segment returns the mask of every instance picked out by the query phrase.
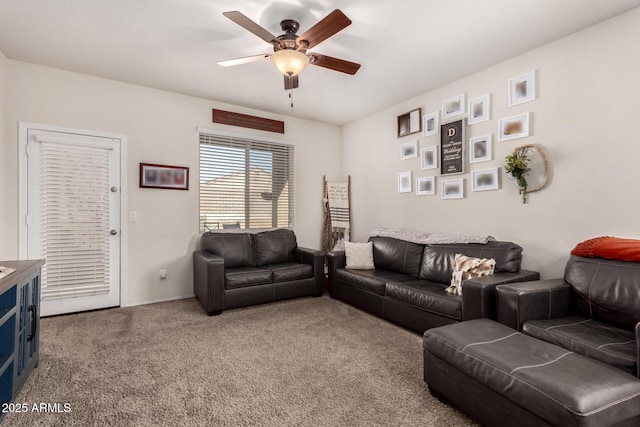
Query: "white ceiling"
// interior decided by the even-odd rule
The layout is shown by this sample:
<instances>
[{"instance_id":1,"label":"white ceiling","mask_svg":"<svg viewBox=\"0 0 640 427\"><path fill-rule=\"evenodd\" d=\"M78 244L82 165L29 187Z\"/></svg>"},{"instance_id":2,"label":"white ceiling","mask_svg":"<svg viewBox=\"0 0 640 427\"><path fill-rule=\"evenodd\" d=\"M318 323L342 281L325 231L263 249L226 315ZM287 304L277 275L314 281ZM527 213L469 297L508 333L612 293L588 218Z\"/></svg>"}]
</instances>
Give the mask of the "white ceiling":
<instances>
[{"instance_id":1,"label":"white ceiling","mask_svg":"<svg viewBox=\"0 0 640 427\"><path fill-rule=\"evenodd\" d=\"M396 104L601 21L639 6L639 0L245 0L0 0L0 50L9 58L273 112L335 124L344 124ZM287 92L283 88L283 78L271 63L264 61L227 68L216 65L221 60L272 52L271 46L223 16L224 11L238 10L274 34L282 34L279 24L282 19L296 19L300 24L300 34L338 7L353 21L352 25L313 49L319 53L361 63L360 70L354 77L312 65L300 74L300 88L293 91L294 107L291 111Z\"/></svg>"}]
</instances>

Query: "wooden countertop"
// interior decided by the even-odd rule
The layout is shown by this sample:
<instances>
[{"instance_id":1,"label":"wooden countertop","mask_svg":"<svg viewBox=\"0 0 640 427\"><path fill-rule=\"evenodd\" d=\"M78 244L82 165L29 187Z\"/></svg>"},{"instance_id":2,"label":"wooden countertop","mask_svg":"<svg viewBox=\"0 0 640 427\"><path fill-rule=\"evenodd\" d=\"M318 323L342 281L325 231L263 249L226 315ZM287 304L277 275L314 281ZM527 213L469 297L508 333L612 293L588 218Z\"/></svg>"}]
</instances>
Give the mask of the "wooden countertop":
<instances>
[{"instance_id":1,"label":"wooden countertop","mask_svg":"<svg viewBox=\"0 0 640 427\"><path fill-rule=\"evenodd\" d=\"M39 268L45 264L45 260L24 260L20 261L0 261L0 266L15 268L16 271L0 279L0 294L2 294L12 286L18 284L27 278L33 271L35 269Z\"/></svg>"}]
</instances>

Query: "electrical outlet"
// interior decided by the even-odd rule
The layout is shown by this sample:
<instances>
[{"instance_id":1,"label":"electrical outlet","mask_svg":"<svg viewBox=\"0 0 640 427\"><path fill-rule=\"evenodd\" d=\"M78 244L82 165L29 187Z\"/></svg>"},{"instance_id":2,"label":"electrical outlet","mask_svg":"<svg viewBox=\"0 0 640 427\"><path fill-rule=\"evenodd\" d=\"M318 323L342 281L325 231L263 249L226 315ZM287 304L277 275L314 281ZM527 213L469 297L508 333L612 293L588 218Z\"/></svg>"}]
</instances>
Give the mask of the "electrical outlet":
<instances>
[{"instance_id":1,"label":"electrical outlet","mask_svg":"<svg viewBox=\"0 0 640 427\"><path fill-rule=\"evenodd\" d=\"M160 278L162 279L166 279L167 275L167 270L165 269L161 269L160 272Z\"/></svg>"}]
</instances>

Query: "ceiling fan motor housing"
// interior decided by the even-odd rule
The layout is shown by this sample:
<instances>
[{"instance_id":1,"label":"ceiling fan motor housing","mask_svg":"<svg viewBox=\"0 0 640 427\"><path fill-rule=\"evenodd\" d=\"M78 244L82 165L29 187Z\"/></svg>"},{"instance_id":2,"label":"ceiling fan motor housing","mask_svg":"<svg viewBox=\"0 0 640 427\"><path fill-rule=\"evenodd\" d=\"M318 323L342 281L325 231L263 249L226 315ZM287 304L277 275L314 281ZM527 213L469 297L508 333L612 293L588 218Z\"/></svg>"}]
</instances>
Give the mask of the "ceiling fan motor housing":
<instances>
[{"instance_id":1,"label":"ceiling fan motor housing","mask_svg":"<svg viewBox=\"0 0 640 427\"><path fill-rule=\"evenodd\" d=\"M306 49L308 45L304 40L298 43L296 34L299 28L299 23L296 21L291 19L287 19L280 22L280 26L285 33L277 37L280 43L274 45L274 51L278 51L284 49L290 49L299 51L306 54Z\"/></svg>"}]
</instances>

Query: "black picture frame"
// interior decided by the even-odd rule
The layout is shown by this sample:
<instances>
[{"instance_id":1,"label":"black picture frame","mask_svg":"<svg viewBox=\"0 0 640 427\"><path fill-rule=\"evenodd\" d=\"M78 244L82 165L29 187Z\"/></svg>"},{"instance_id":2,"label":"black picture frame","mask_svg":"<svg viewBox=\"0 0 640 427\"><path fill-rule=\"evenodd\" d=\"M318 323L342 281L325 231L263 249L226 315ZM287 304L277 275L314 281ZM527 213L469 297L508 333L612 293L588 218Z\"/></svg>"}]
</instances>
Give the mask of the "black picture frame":
<instances>
[{"instance_id":1,"label":"black picture frame","mask_svg":"<svg viewBox=\"0 0 640 427\"><path fill-rule=\"evenodd\" d=\"M155 188L162 189L185 190L189 190L189 168L187 167L140 163L140 180L139 184L140 188Z\"/></svg>"},{"instance_id":2,"label":"black picture frame","mask_svg":"<svg viewBox=\"0 0 640 427\"><path fill-rule=\"evenodd\" d=\"M465 161L466 119L455 120L441 125L441 136L440 153L441 175L448 175L463 174L465 171Z\"/></svg>"}]
</instances>

